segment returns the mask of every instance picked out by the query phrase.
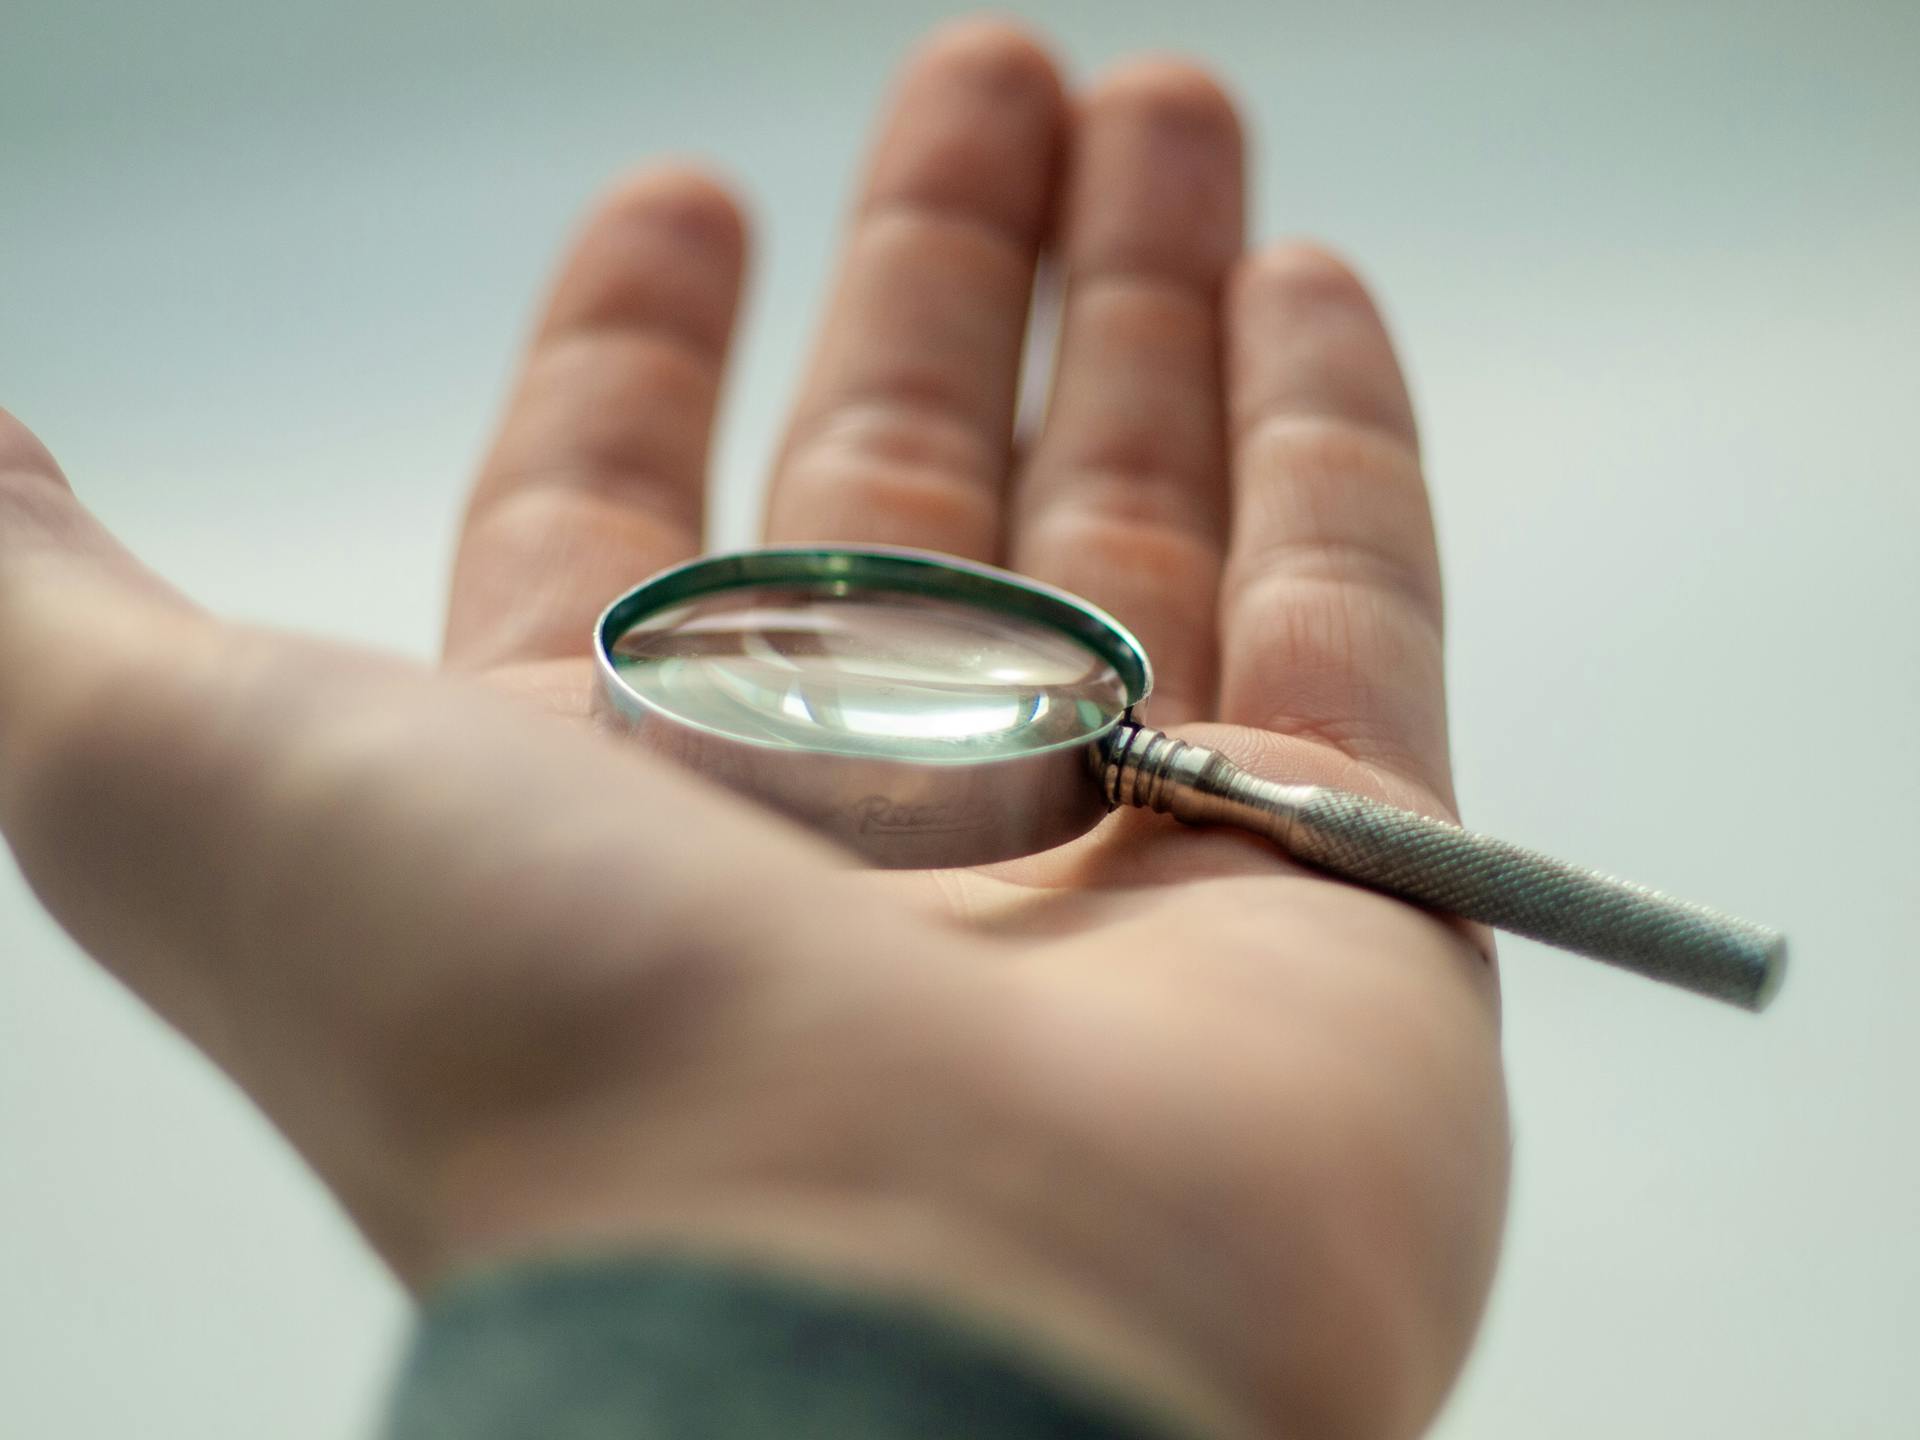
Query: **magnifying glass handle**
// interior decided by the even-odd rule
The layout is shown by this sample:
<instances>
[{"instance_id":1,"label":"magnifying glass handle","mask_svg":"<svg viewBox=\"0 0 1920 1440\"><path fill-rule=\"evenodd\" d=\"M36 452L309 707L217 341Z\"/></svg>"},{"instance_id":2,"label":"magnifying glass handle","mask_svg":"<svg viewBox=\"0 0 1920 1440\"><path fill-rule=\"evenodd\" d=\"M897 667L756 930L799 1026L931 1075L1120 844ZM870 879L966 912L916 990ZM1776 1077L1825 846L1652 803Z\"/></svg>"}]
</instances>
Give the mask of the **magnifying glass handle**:
<instances>
[{"instance_id":1,"label":"magnifying glass handle","mask_svg":"<svg viewBox=\"0 0 1920 1440\"><path fill-rule=\"evenodd\" d=\"M1786 967L1786 939L1780 932L1428 817L1325 786L1279 784L1253 776L1217 752L1129 723L1119 726L1107 739L1103 780L1110 803L1145 807L1193 824L1228 824L1267 836L1291 856L1334 875L1441 912L1474 920L1756 1011L1764 1009L1778 989Z\"/></svg>"}]
</instances>

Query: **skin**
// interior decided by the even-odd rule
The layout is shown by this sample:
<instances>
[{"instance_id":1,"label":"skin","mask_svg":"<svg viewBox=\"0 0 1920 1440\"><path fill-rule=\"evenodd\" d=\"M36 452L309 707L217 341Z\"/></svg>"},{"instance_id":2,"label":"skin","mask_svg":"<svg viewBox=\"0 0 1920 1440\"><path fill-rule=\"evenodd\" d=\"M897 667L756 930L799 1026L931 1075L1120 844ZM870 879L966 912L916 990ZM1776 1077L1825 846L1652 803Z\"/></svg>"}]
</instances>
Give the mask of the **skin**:
<instances>
[{"instance_id":1,"label":"skin","mask_svg":"<svg viewBox=\"0 0 1920 1440\"><path fill-rule=\"evenodd\" d=\"M298 1147L400 1276L420 1292L471 1266L542 1253L654 1246L750 1257L959 1309L1193 1434L1390 1438L1422 1430L1459 1370L1491 1283L1509 1158L1493 971L1475 936L1394 902L1298 871L1258 841L1126 813L1058 852L973 872L866 874L821 842L584 725L588 670L579 639L610 595L699 549L707 447L746 251L736 203L706 176L660 166L619 185L591 217L563 268L465 520L441 669L218 622L142 570L78 505L50 454L7 416L0 433L0 824L34 889L79 943L224 1067ZM767 539L915 544L1011 565L1110 607L1145 639L1161 675L1152 716L1272 777L1327 782L1450 815L1438 573L1409 402L1377 312L1343 263L1301 244L1242 252L1242 141L1232 105L1207 74L1174 59L1130 62L1068 98L1050 58L1018 30L978 21L941 30L908 61L881 123L824 324L769 490ZM1057 367L1043 424L1016 445L1013 410L1035 263L1049 254L1065 283Z\"/></svg>"}]
</instances>

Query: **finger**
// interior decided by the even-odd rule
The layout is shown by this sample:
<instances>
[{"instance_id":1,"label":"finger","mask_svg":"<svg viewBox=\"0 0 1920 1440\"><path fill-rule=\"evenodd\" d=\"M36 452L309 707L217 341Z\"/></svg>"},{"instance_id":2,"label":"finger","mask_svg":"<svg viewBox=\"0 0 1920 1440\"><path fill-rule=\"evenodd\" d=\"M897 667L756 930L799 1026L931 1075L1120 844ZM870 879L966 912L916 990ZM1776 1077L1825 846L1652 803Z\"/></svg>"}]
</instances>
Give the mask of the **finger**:
<instances>
[{"instance_id":1,"label":"finger","mask_svg":"<svg viewBox=\"0 0 1920 1440\"><path fill-rule=\"evenodd\" d=\"M1000 510L1036 256L1046 227L1065 104L1052 63L1028 37L1002 23L972 22L945 31L909 64L880 135L847 240L837 287L774 474L766 526L768 540L905 544L992 560L1000 546Z\"/></svg>"},{"instance_id":2,"label":"finger","mask_svg":"<svg viewBox=\"0 0 1920 1440\"><path fill-rule=\"evenodd\" d=\"M622 1060L688 1045L762 957L779 956L784 974L832 962L834 947L813 944L791 902L816 903L855 875L821 847L685 773L533 720L483 687L339 647L239 630L151 605L125 606L96 587L74 587L35 627L37 686L0 715L0 829L36 893L76 940L233 1075L333 1185L392 1262L414 1279L431 1261L424 1208L444 1203L431 1152L490 1113L526 1113L608 1077ZM752 857L756 904L729 905L713 853ZM885 909L863 904L863 923L887 924Z\"/></svg>"},{"instance_id":3,"label":"finger","mask_svg":"<svg viewBox=\"0 0 1920 1440\"><path fill-rule=\"evenodd\" d=\"M1095 600L1136 631L1152 655L1157 675L1152 714L1157 724L1175 723L1211 712L1215 680L1215 605L1226 529L1227 493L1219 318L1221 286L1242 242L1242 142L1233 105L1206 74L1179 63L1153 60L1123 68L1094 90L1083 107L1073 141L1060 234L1067 284L1060 348L1049 412L1019 487L1011 550L1015 567Z\"/></svg>"},{"instance_id":4,"label":"finger","mask_svg":"<svg viewBox=\"0 0 1920 1440\"><path fill-rule=\"evenodd\" d=\"M1221 596L1222 719L1328 742L1359 761L1387 769L1449 796L1439 567L1409 400L1387 334L1362 284L1340 261L1309 247L1290 244L1252 258L1237 272L1228 303L1228 374L1235 501L1230 552Z\"/></svg>"},{"instance_id":5,"label":"finger","mask_svg":"<svg viewBox=\"0 0 1920 1440\"><path fill-rule=\"evenodd\" d=\"M55 458L21 421L0 409L0 619L12 624L28 594L55 576L118 583L173 605L184 605L184 599L145 568L78 502Z\"/></svg>"},{"instance_id":6,"label":"finger","mask_svg":"<svg viewBox=\"0 0 1920 1440\"><path fill-rule=\"evenodd\" d=\"M445 648L451 662L481 666L580 654L594 617L615 594L664 566L697 553L701 540L709 438L744 267L745 231L736 204L712 180L685 170L663 168L644 173L615 192L592 217L561 275L532 345L505 422L473 494L457 561Z\"/></svg>"}]
</instances>

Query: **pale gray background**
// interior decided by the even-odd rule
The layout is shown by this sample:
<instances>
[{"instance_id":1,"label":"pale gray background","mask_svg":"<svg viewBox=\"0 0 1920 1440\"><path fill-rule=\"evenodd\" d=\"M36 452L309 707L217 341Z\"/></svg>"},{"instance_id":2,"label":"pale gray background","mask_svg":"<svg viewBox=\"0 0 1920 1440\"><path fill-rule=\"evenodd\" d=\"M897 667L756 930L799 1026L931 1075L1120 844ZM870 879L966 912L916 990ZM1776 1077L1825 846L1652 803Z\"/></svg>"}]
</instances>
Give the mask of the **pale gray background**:
<instances>
[{"instance_id":1,"label":"pale gray background","mask_svg":"<svg viewBox=\"0 0 1920 1440\"><path fill-rule=\"evenodd\" d=\"M1519 1141L1509 1247L1483 1342L1439 1434L1461 1437L1898 1437L1920 1433L1911 1369L1920 1334L1920 1158L1916 1158L1920 767L1920 489L1912 456L1920 374L1920 7L1911 0L1821 5L1057 3L1026 6L1082 74L1133 48L1181 46L1216 62L1257 125L1260 229L1319 233L1353 254L1381 288L1413 371L1427 431L1449 581L1460 785L1472 821L1789 927L1798 967L1776 1011L1759 1021L1516 942L1507 946L1507 1037ZM417 0L289 5L0 2L0 400L40 429L90 501L137 549L219 609L426 654L435 637L453 513L547 265L579 206L611 173L654 151L711 156L753 195L763 235L750 334L732 395L720 538L737 542L812 313L856 147L882 76L938 5L670 6L611 0ZM405 1320L397 1295L288 1151L221 1079L86 963L0 871L0 1432L16 1436L348 1440L372 1417Z\"/></svg>"}]
</instances>

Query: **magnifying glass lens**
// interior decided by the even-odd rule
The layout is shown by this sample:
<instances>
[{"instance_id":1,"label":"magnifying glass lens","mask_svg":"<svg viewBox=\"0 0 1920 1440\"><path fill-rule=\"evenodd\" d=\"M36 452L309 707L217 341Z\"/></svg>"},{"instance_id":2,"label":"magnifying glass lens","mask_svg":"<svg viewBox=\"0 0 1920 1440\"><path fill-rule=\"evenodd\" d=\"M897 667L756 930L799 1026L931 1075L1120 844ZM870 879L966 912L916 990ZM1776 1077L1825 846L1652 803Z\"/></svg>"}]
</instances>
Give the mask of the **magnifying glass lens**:
<instances>
[{"instance_id":1,"label":"magnifying glass lens","mask_svg":"<svg viewBox=\"0 0 1920 1440\"><path fill-rule=\"evenodd\" d=\"M703 596L639 619L612 643L608 652L620 679L647 701L684 722L738 739L818 752L936 763L971 762L1085 742L1113 723L1129 704L1128 684L1113 664L1073 636L1036 619L936 595L826 583L752 585Z\"/></svg>"}]
</instances>

